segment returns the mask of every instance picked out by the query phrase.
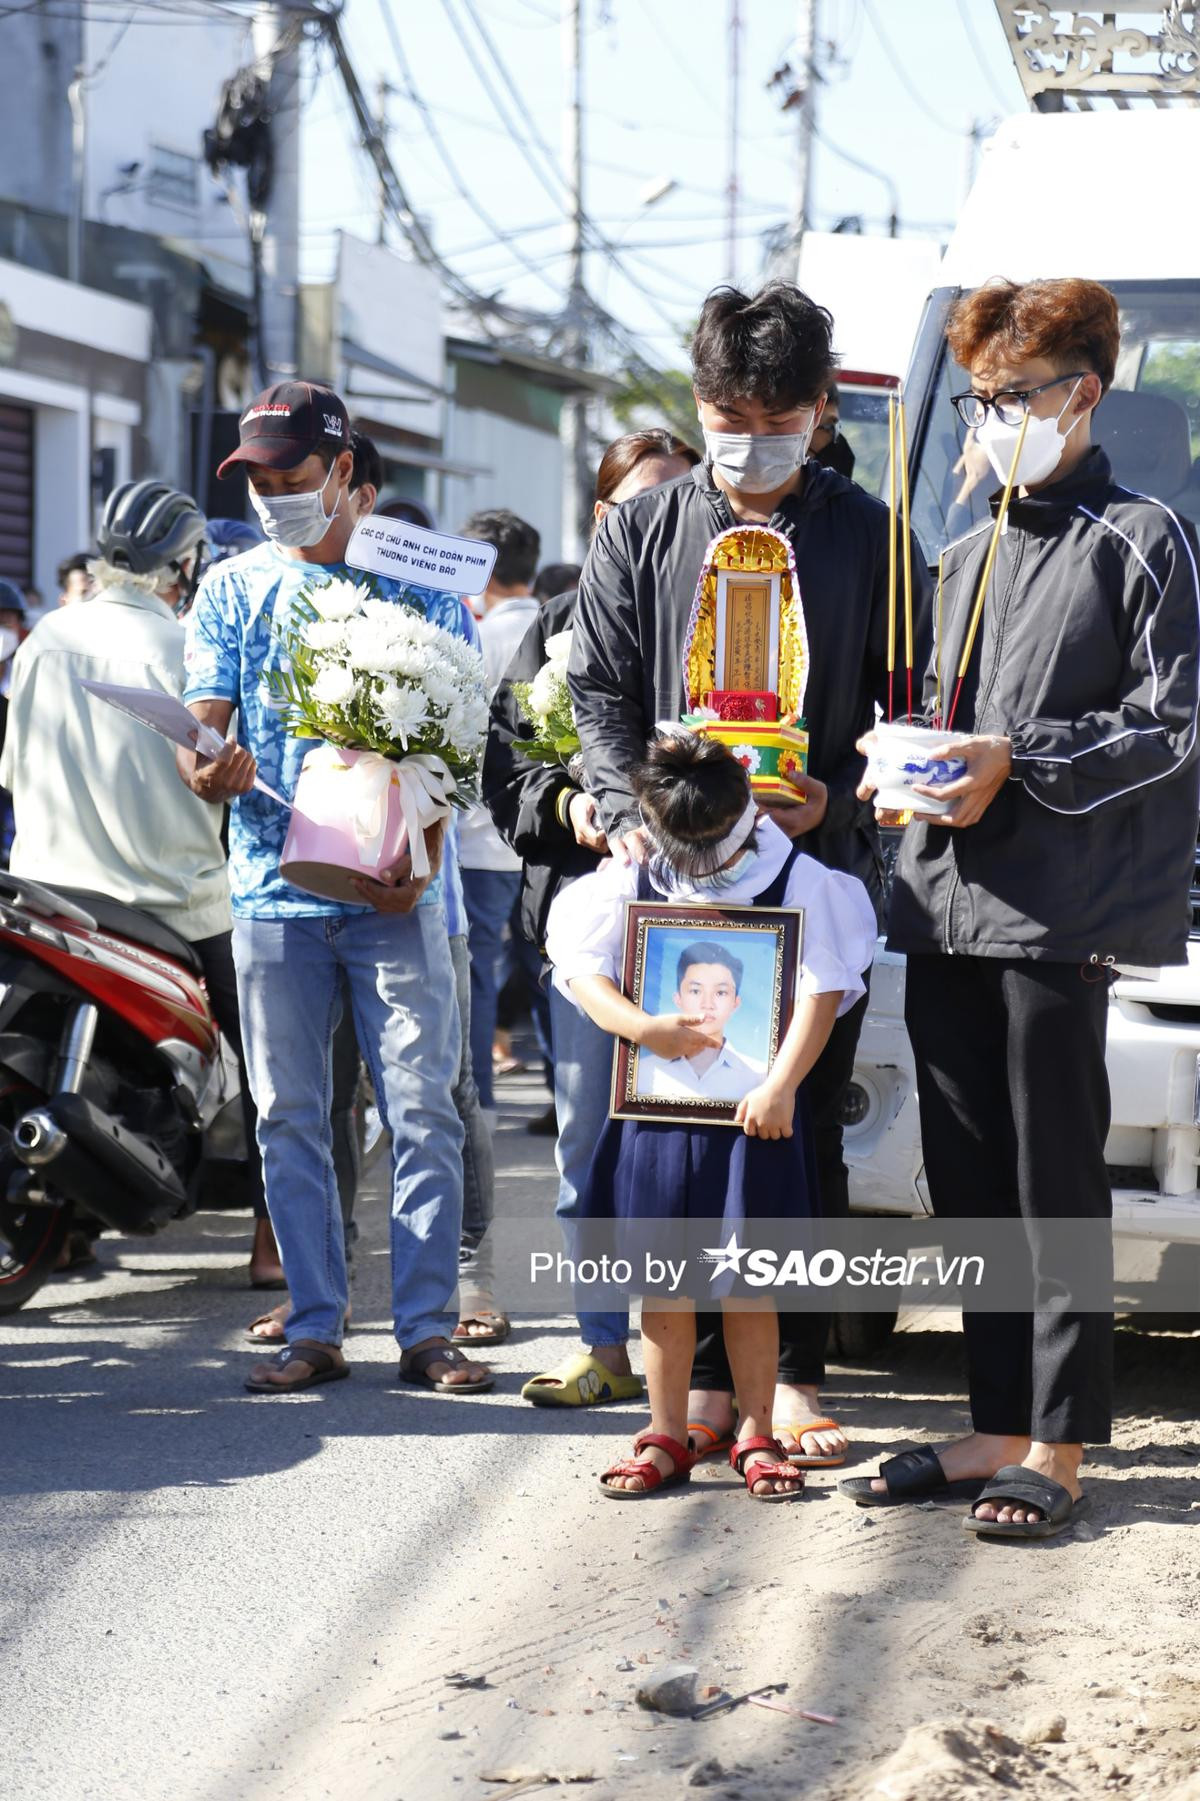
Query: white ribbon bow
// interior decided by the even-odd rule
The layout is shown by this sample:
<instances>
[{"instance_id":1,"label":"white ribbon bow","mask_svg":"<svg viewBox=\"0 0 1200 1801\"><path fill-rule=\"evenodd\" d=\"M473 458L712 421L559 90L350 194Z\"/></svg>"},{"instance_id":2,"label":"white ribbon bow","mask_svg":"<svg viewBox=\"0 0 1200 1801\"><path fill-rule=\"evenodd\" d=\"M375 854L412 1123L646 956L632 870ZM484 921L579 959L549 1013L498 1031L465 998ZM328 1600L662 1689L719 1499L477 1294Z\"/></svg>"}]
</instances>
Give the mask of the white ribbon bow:
<instances>
[{"instance_id":1,"label":"white ribbon bow","mask_svg":"<svg viewBox=\"0 0 1200 1801\"><path fill-rule=\"evenodd\" d=\"M374 752L363 752L357 759L354 767L358 794L353 823L360 862L365 866L376 866L381 855L386 828L389 792L393 783L399 788L413 875L420 880L431 874L425 839L425 829L451 814L450 797L458 790L455 778L442 759L432 754L414 754L397 762Z\"/></svg>"}]
</instances>

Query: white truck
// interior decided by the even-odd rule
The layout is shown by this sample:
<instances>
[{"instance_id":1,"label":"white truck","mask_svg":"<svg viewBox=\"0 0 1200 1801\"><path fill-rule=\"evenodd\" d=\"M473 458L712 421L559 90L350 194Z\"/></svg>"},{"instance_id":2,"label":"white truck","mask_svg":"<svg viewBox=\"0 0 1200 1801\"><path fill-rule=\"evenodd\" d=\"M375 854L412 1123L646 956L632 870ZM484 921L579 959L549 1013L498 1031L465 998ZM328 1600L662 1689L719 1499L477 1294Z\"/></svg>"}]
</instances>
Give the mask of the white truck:
<instances>
[{"instance_id":1,"label":"white truck","mask_svg":"<svg viewBox=\"0 0 1200 1801\"><path fill-rule=\"evenodd\" d=\"M1146 75L1119 77L1145 96L1145 108L1035 112L1006 121L988 144L919 327L906 383L914 525L931 565L943 547L986 515L989 482L970 489L961 459L964 433L948 397L970 384L944 343L945 318L958 296L996 275L1019 279L1078 275L1102 281L1117 295L1122 315L1122 345L1113 388L1097 411L1096 429L1121 483L1162 500L1179 514L1200 524L1200 240L1193 228L1195 170L1200 164L1200 83L1193 73L1173 74L1160 92ZM1145 979L1119 979L1113 988L1107 1042L1114 1120L1108 1144L1119 1274L1125 1281L1151 1278L1161 1258L1195 1259L1195 1306L1200 1317L1200 943L1200 878L1198 872L1188 964ZM928 1213L913 1066L903 1022L904 959L881 948L874 964L871 1005L844 1114L853 1212L882 1215ZM1053 92L1054 16L996 0L1033 99ZM839 1319L834 1335L848 1355L877 1349L889 1329L886 1315ZM1061 31L1063 68L1078 96L1092 92ZM1042 29L1041 52L1019 41L1018 14ZM1118 81L1098 49L1091 56L1105 94Z\"/></svg>"}]
</instances>

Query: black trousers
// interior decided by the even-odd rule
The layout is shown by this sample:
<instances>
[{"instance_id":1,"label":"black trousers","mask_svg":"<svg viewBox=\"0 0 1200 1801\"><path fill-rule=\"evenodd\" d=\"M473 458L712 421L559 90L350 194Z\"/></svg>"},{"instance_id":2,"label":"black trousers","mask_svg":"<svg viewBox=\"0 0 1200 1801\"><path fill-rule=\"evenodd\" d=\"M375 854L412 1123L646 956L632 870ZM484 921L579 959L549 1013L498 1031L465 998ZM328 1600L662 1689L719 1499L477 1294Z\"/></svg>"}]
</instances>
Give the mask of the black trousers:
<instances>
[{"instance_id":1,"label":"black trousers","mask_svg":"<svg viewBox=\"0 0 1200 1801\"><path fill-rule=\"evenodd\" d=\"M267 1219L261 1160L256 1139L257 1112L250 1091L245 1065L235 971L232 953L232 934L227 932L193 942L192 947L202 963L205 983L214 1015L238 1062L243 1120L247 1151L247 1176L255 1219Z\"/></svg>"},{"instance_id":2,"label":"black trousers","mask_svg":"<svg viewBox=\"0 0 1200 1801\"><path fill-rule=\"evenodd\" d=\"M905 1018L915 1056L926 1177L934 1212L947 1217L1022 1219L1035 1280L1051 1292L1064 1251L1056 1234L1038 1232L1041 1220L1111 1218L1111 1192L1103 1154L1110 1116L1105 1050L1109 984L1073 964L936 954L908 957ZM1026 1435L1050 1443L1105 1443L1111 1434L1112 1313L967 1311L963 1315L972 1421L980 1433ZM1103 1242L1111 1271L1111 1244L1106 1232Z\"/></svg>"},{"instance_id":3,"label":"black trousers","mask_svg":"<svg viewBox=\"0 0 1200 1801\"><path fill-rule=\"evenodd\" d=\"M842 1105L854 1068L858 1042L869 1001L869 991L854 1007L836 1021L825 1048L808 1077L805 1085L810 1107L821 1214L825 1217L846 1217L849 1212L848 1176L843 1158ZM780 1347L779 1378L782 1382L820 1386L825 1376L824 1352L830 1325L829 1313L790 1311L779 1316ZM691 1380L693 1387L732 1392L734 1385L725 1348L720 1311L697 1312L697 1345Z\"/></svg>"}]
</instances>

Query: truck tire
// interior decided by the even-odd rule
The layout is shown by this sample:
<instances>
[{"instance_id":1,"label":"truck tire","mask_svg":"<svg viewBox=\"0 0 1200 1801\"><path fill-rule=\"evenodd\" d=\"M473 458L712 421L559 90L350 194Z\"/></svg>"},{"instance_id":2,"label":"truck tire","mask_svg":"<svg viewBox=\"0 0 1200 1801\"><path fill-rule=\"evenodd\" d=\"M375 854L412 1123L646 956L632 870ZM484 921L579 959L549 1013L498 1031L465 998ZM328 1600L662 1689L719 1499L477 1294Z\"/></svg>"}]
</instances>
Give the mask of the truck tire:
<instances>
[{"instance_id":1,"label":"truck tire","mask_svg":"<svg viewBox=\"0 0 1200 1801\"><path fill-rule=\"evenodd\" d=\"M872 1361L884 1351L892 1338L898 1314L893 1312L843 1313L834 1315L831 1322L828 1344L830 1354L839 1361Z\"/></svg>"}]
</instances>

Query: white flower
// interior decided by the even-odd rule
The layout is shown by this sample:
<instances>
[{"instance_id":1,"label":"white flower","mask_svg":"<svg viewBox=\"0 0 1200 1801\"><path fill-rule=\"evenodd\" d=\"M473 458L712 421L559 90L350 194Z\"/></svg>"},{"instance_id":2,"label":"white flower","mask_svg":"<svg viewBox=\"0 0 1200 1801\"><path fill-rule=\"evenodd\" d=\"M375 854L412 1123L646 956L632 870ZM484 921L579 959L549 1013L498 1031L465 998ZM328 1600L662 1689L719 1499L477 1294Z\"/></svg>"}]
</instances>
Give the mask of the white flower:
<instances>
[{"instance_id":1,"label":"white flower","mask_svg":"<svg viewBox=\"0 0 1200 1801\"><path fill-rule=\"evenodd\" d=\"M570 652L573 632L569 628L546 638L544 646L548 663L565 674Z\"/></svg>"},{"instance_id":2,"label":"white flower","mask_svg":"<svg viewBox=\"0 0 1200 1801\"><path fill-rule=\"evenodd\" d=\"M311 694L314 701L321 706L341 707L349 704L354 699L356 688L354 677L350 670L337 663L328 663L319 672L312 684Z\"/></svg>"},{"instance_id":3,"label":"white flower","mask_svg":"<svg viewBox=\"0 0 1200 1801\"><path fill-rule=\"evenodd\" d=\"M331 578L327 583L311 590L308 597L319 616L327 620L346 620L362 612L364 605L370 598L370 591L365 584L355 584L344 578Z\"/></svg>"},{"instance_id":4,"label":"white flower","mask_svg":"<svg viewBox=\"0 0 1200 1801\"><path fill-rule=\"evenodd\" d=\"M462 756L467 757L476 756L481 748L488 724L488 712L486 704L481 697L464 700L457 700L448 710L442 729L447 739Z\"/></svg>"},{"instance_id":5,"label":"white flower","mask_svg":"<svg viewBox=\"0 0 1200 1801\"><path fill-rule=\"evenodd\" d=\"M561 673L547 662L539 670L530 687L529 700L530 707L537 717L545 721L554 709L562 704L564 684Z\"/></svg>"},{"instance_id":6,"label":"white flower","mask_svg":"<svg viewBox=\"0 0 1200 1801\"><path fill-rule=\"evenodd\" d=\"M750 775L758 774L761 764L761 754L758 748L751 745L744 744L732 746L732 753L735 759L740 762Z\"/></svg>"},{"instance_id":7,"label":"white flower","mask_svg":"<svg viewBox=\"0 0 1200 1801\"><path fill-rule=\"evenodd\" d=\"M431 704L443 709L449 708L459 696L462 690L461 684L451 672L432 661L426 669L422 678L423 686Z\"/></svg>"},{"instance_id":8,"label":"white flower","mask_svg":"<svg viewBox=\"0 0 1200 1801\"><path fill-rule=\"evenodd\" d=\"M354 668L373 674L403 673L418 678L423 675L428 653L403 637L397 638L391 634L386 623L376 618L351 619L346 628L347 658Z\"/></svg>"},{"instance_id":9,"label":"white flower","mask_svg":"<svg viewBox=\"0 0 1200 1801\"><path fill-rule=\"evenodd\" d=\"M346 626L344 621L332 618L328 619L319 618L305 624L301 634L303 641L311 648L319 652L339 652L345 650Z\"/></svg>"},{"instance_id":10,"label":"white flower","mask_svg":"<svg viewBox=\"0 0 1200 1801\"><path fill-rule=\"evenodd\" d=\"M429 719L426 697L417 689L389 681L382 683L374 698L374 706L383 728L389 735L395 737L406 750L410 738L418 735Z\"/></svg>"}]
</instances>

